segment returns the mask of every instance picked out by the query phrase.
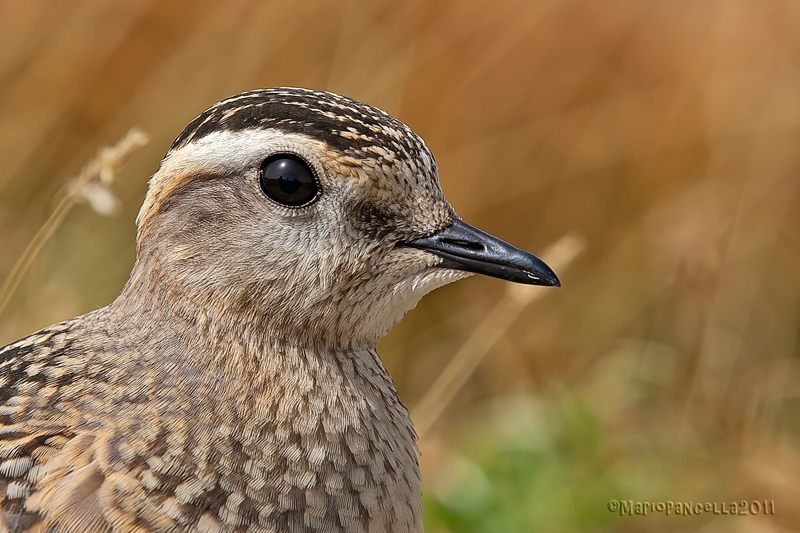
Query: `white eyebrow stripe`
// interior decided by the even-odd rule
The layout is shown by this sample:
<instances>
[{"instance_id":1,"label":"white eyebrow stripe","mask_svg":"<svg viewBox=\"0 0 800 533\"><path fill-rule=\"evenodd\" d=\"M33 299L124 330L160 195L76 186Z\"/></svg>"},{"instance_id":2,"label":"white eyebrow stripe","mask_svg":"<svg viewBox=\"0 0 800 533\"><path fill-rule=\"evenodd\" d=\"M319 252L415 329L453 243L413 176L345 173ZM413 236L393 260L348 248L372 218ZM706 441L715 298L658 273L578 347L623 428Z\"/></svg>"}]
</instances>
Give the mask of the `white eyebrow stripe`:
<instances>
[{"instance_id":1,"label":"white eyebrow stripe","mask_svg":"<svg viewBox=\"0 0 800 533\"><path fill-rule=\"evenodd\" d=\"M172 151L164 160L154 179L158 176L179 176L191 173L226 173L239 172L243 169L250 168L258 164L270 154L283 150L295 152L304 147L307 153L308 147L323 143L318 140L303 134L281 132L273 129L254 129L235 131L219 131L211 133Z\"/></svg>"},{"instance_id":2,"label":"white eyebrow stripe","mask_svg":"<svg viewBox=\"0 0 800 533\"><path fill-rule=\"evenodd\" d=\"M216 131L173 150L164 158L159 169L150 180L148 192L137 217L137 224L141 224L159 210L160 205L176 190L180 189L186 181L201 175L239 175L250 172L259 167L264 159L270 155L283 151L296 154L305 158L312 164L320 166L313 154L325 151L325 143L312 137L297 133L287 133L272 129L252 129L235 131Z\"/></svg>"}]
</instances>

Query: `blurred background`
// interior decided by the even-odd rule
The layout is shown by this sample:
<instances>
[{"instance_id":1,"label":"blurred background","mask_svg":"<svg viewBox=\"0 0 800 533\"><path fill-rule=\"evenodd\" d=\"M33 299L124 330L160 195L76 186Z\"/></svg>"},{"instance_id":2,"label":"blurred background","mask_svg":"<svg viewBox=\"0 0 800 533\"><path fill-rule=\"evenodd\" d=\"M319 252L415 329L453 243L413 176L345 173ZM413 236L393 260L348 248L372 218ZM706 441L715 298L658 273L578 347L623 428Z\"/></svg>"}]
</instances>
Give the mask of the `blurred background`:
<instances>
[{"instance_id":1,"label":"blurred background","mask_svg":"<svg viewBox=\"0 0 800 533\"><path fill-rule=\"evenodd\" d=\"M150 177L171 141L194 116L219 99L250 88L290 85L332 90L386 109L421 134L436 156L445 193L465 220L539 255L567 235L585 248L573 261L559 260L563 289L516 293L500 280L472 278L431 293L378 346L402 396L420 425L427 532L631 531L776 532L800 531L800 204L800 3L793 1L520 0L295 2L285 1L0 1L0 281L4 279L64 196L66 184L102 146L113 145L134 125L150 135L151 143L132 152L109 188L118 201L114 216L104 216L90 205L76 205L59 223L0 314L0 345L111 301L125 282L134 258L135 217ZM608 509L609 500L740 503L774 501L774 514L666 516L623 516ZM438 389L440 414L414 408ZM449 364L466 382L436 383Z\"/></svg>"}]
</instances>

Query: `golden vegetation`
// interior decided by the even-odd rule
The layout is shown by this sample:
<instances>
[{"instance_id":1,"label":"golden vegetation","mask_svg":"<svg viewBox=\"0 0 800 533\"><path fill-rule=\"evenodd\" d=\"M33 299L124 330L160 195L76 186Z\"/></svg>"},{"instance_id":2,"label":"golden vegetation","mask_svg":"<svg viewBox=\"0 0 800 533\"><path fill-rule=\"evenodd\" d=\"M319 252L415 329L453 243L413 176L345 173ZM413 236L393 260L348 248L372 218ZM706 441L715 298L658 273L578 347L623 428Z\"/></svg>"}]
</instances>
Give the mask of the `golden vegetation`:
<instances>
[{"instance_id":1,"label":"golden vegetation","mask_svg":"<svg viewBox=\"0 0 800 533\"><path fill-rule=\"evenodd\" d=\"M254 87L296 85L336 91L386 109L422 134L437 157L445 193L466 220L537 254L569 233L585 242L585 251L561 272L563 288L514 295L501 281L473 278L432 293L382 342L381 351L403 396L425 431L421 445L428 531L795 531L800 529L800 368L800 232L800 4L791 0L679 2L501 1L321 2L202 1L52 2L6 2L0 22L0 280L5 280L64 196L58 192L100 146L112 145L134 125L149 133L153 141L133 154L111 187L121 209L112 219L89 208L72 209L28 269L0 318L0 344L111 301L126 279L134 254L134 219L150 176L172 139L201 109L225 96ZM622 517L607 510L607 500L710 502L775 500L775 514L744 517L723 515Z\"/></svg>"}]
</instances>

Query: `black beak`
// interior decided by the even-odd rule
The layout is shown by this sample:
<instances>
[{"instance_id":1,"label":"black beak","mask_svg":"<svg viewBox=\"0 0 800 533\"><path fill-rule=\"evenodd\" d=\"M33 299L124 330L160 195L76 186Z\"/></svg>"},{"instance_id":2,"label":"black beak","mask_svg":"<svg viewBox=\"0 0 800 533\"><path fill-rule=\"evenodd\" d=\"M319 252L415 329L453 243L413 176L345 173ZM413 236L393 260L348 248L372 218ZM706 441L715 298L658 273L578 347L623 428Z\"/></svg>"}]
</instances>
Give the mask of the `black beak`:
<instances>
[{"instance_id":1,"label":"black beak","mask_svg":"<svg viewBox=\"0 0 800 533\"><path fill-rule=\"evenodd\" d=\"M515 247L460 220L454 220L453 224L429 236L404 243L402 245L427 251L445 258L438 266L483 274L519 283L550 286L561 286L557 276L543 261L531 254Z\"/></svg>"}]
</instances>

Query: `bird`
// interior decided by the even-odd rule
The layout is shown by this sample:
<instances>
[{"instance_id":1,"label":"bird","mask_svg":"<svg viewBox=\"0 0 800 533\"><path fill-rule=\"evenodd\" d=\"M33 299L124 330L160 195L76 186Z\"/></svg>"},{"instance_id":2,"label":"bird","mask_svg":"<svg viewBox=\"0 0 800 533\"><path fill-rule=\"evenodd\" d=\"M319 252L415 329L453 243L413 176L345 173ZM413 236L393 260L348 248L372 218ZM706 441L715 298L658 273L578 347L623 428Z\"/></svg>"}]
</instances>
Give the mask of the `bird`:
<instances>
[{"instance_id":1,"label":"bird","mask_svg":"<svg viewBox=\"0 0 800 533\"><path fill-rule=\"evenodd\" d=\"M442 194L436 161L420 136L382 110L337 94L302 88L281 87L248 91L217 102L190 122L169 148L152 178L137 218L136 258L129 278L113 303L46 328L0 349L0 531L66 533L133 532L409 532L422 530L421 484L416 437L409 415L375 348L378 340L431 290L476 273L525 284L560 287L558 276L540 259L464 222Z\"/></svg>"}]
</instances>

